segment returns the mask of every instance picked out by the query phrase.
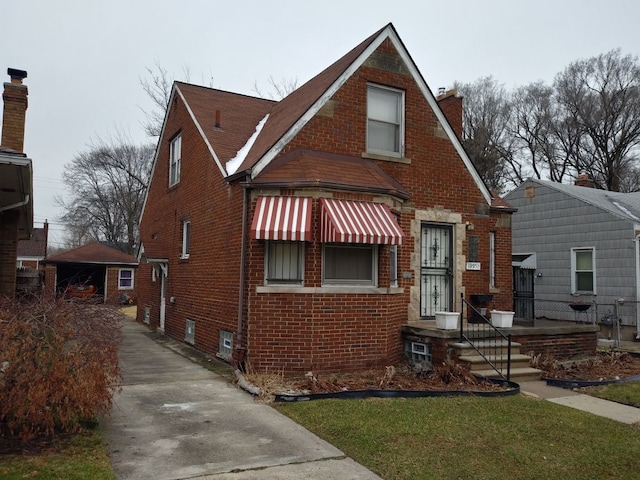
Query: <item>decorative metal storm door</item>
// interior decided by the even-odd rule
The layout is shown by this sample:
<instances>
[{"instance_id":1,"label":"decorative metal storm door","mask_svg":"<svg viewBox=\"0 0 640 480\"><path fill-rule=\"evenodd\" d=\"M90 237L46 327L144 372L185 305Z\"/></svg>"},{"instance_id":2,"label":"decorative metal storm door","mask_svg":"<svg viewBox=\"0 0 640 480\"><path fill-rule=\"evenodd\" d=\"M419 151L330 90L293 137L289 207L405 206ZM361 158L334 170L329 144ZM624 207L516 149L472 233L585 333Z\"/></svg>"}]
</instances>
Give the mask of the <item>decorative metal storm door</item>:
<instances>
[{"instance_id":1,"label":"decorative metal storm door","mask_svg":"<svg viewBox=\"0 0 640 480\"><path fill-rule=\"evenodd\" d=\"M421 240L421 318L434 318L436 311L452 311L453 305L453 252L452 226L426 224L422 225Z\"/></svg>"}]
</instances>

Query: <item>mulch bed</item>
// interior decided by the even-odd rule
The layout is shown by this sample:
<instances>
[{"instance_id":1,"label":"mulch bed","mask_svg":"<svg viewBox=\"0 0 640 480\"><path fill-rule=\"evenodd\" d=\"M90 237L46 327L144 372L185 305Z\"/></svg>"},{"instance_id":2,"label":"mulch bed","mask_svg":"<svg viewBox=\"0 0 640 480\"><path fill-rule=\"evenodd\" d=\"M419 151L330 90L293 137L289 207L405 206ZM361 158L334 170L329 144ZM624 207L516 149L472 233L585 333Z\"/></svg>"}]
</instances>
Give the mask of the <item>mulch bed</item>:
<instances>
[{"instance_id":1,"label":"mulch bed","mask_svg":"<svg viewBox=\"0 0 640 480\"><path fill-rule=\"evenodd\" d=\"M431 372L416 373L413 367L406 364L359 372L335 374L326 374L310 372L301 377L285 377L278 375L245 374L247 381L260 388L260 398L268 402L276 395L302 395L375 390L455 392L463 391L471 393L478 392L494 392L507 391L509 387L477 378L471 374L468 367L452 362L446 362L435 366ZM640 375L640 358L624 352L611 352L584 359L557 360L552 357L535 356L531 365L542 370L542 378L571 381L575 380L590 381L616 380Z\"/></svg>"},{"instance_id":2,"label":"mulch bed","mask_svg":"<svg viewBox=\"0 0 640 480\"><path fill-rule=\"evenodd\" d=\"M618 380L640 375L640 358L625 352L606 352L596 356L583 359L564 361L559 361L549 357L545 358L535 357L532 365L544 371L543 377L556 380L573 380L595 382L611 380Z\"/></svg>"},{"instance_id":3,"label":"mulch bed","mask_svg":"<svg viewBox=\"0 0 640 480\"><path fill-rule=\"evenodd\" d=\"M269 402L274 394L290 395L302 395L326 393L352 392L370 390L407 391L438 391L495 392L505 391L508 387L480 379L471 374L468 367L452 362L446 362L434 367L433 371L429 372L417 373L411 366L404 364L372 370L349 373L331 374L321 374L310 372L302 377L285 377L273 375L249 374L245 375L248 382L260 388L260 398Z\"/></svg>"}]
</instances>

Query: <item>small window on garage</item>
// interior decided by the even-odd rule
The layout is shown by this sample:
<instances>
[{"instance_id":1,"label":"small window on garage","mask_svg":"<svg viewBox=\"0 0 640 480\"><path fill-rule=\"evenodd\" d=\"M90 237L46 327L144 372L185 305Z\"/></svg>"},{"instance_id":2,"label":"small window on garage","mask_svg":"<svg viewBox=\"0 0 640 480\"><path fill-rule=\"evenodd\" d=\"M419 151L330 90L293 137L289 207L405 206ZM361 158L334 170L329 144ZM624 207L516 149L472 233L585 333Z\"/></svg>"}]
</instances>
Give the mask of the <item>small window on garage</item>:
<instances>
[{"instance_id":1,"label":"small window on garage","mask_svg":"<svg viewBox=\"0 0 640 480\"><path fill-rule=\"evenodd\" d=\"M130 290L134 288L134 269L119 269L118 282L118 288L121 290Z\"/></svg>"}]
</instances>

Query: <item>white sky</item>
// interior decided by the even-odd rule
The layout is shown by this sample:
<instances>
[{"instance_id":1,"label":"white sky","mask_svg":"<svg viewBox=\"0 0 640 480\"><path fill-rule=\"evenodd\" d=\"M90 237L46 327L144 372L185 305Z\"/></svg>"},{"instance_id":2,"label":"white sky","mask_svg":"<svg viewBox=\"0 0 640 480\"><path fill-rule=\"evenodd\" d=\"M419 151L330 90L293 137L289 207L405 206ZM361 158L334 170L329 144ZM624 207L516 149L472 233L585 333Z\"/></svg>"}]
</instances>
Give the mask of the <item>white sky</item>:
<instances>
[{"instance_id":1,"label":"white sky","mask_svg":"<svg viewBox=\"0 0 640 480\"><path fill-rule=\"evenodd\" d=\"M191 82L251 95L256 81L263 93L269 90L267 78L284 79L296 78L301 85L387 23L392 22L431 89L452 86L454 81L469 82L491 74L508 89L539 80L551 83L554 76L572 61L593 56L620 47L623 53L640 54L640 3L636 0L459 0L455 2L424 0L237 0L231 3L212 0L100 0L22 0L3 3L0 51L0 80L8 82L7 66L28 71L29 104L25 137L25 151L34 164L35 224L38 228L47 217L52 224L50 241L57 247L62 238L62 227L55 222L61 212L53 205L53 195L66 193L60 177L65 165L97 138L107 138L120 129L137 142L147 141L141 126L144 116L140 108L151 109L151 104L140 86L140 78L157 62L179 79L187 67Z\"/></svg>"}]
</instances>

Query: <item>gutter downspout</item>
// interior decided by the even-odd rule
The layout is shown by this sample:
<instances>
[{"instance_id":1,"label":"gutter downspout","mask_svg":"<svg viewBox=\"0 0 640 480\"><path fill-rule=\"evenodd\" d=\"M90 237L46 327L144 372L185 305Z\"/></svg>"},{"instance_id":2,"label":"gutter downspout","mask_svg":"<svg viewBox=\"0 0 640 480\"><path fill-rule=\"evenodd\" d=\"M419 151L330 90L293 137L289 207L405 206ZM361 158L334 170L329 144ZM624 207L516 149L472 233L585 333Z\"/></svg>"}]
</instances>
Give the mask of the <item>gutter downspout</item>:
<instances>
[{"instance_id":1,"label":"gutter downspout","mask_svg":"<svg viewBox=\"0 0 640 480\"><path fill-rule=\"evenodd\" d=\"M240 272L238 307L237 324L237 339L236 343L237 359L237 368L241 368L244 362L244 358L246 353L246 347L243 347L244 340L243 335L244 307L244 300L246 284L245 278L246 274L245 266L247 251L247 228L248 208L250 192L250 186L248 184L243 186L244 190L243 199L242 226L241 241Z\"/></svg>"},{"instance_id":2,"label":"gutter downspout","mask_svg":"<svg viewBox=\"0 0 640 480\"><path fill-rule=\"evenodd\" d=\"M635 245L635 255L636 297L636 302L640 301L640 234L637 234L634 241ZM636 334L635 341L640 341L640 308L636 308Z\"/></svg>"},{"instance_id":3,"label":"gutter downspout","mask_svg":"<svg viewBox=\"0 0 640 480\"><path fill-rule=\"evenodd\" d=\"M17 208L25 205L29 202L30 198L31 197L27 194L26 196L25 194L25 198L23 201L2 207L0 207L0 212L9 210Z\"/></svg>"}]
</instances>

